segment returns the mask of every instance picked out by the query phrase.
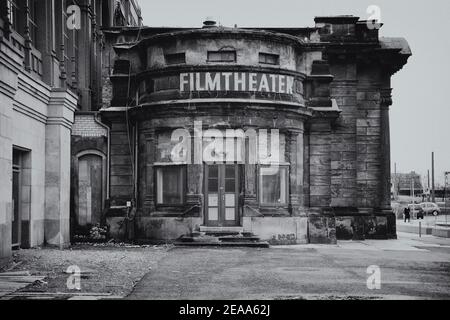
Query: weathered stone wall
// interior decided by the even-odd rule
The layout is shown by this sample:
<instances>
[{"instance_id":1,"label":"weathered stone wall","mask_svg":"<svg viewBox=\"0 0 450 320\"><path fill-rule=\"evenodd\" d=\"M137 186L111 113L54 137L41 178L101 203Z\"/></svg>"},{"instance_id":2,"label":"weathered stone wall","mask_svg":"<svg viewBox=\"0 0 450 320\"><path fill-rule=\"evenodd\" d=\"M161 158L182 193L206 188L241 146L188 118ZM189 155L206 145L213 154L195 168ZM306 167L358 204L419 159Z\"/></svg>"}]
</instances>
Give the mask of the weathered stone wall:
<instances>
[{"instance_id":1,"label":"weathered stone wall","mask_svg":"<svg viewBox=\"0 0 450 320\"><path fill-rule=\"evenodd\" d=\"M149 46L148 51L148 69L161 68L166 67L164 54L186 52L186 63L190 65L208 65L207 55L208 51L231 50L236 50L236 63L242 65L260 67L259 56L259 52L275 54L280 56L280 64L273 66L273 68L290 70L294 71L297 70L296 61L296 51L294 47L280 42L273 42L268 39L259 41L243 37L237 39L231 34L228 39L223 34L220 37L207 39L199 37L195 39L177 39L177 41L168 41L162 45L153 46ZM267 67L272 67L268 64Z\"/></svg>"},{"instance_id":2,"label":"weathered stone wall","mask_svg":"<svg viewBox=\"0 0 450 320\"><path fill-rule=\"evenodd\" d=\"M309 123L309 175L310 185L309 204L311 208L327 208L330 206L331 198L331 192L330 188L331 184L331 134L330 121L328 120L313 119Z\"/></svg>"},{"instance_id":3,"label":"weathered stone wall","mask_svg":"<svg viewBox=\"0 0 450 320\"><path fill-rule=\"evenodd\" d=\"M243 226L245 232L250 232L256 235L263 241L268 241L274 245L281 245L304 244L309 243L308 232L308 217L244 217L242 226Z\"/></svg>"},{"instance_id":4,"label":"weathered stone wall","mask_svg":"<svg viewBox=\"0 0 450 320\"><path fill-rule=\"evenodd\" d=\"M331 155L331 207L354 207L357 194L357 190L356 179L357 175L356 160L357 156L356 147L356 123L357 115L356 92L356 65L354 61L344 61L346 60L335 63L331 63L331 72L334 76L334 80L331 84L331 97L336 100L341 112L338 118L333 125L333 129L331 141L332 148Z\"/></svg>"}]
</instances>

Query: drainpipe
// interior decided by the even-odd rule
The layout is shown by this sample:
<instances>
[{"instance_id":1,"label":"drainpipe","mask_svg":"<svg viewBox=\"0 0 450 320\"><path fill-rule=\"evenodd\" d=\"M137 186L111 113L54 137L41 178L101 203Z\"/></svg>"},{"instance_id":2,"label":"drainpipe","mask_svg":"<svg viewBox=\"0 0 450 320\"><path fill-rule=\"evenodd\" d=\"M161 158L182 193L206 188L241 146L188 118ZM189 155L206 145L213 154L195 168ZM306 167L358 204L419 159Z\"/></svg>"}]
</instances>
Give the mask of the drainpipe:
<instances>
[{"instance_id":1,"label":"drainpipe","mask_svg":"<svg viewBox=\"0 0 450 320\"><path fill-rule=\"evenodd\" d=\"M134 163L135 161L134 170L135 170L134 175L134 193L135 205L137 208L138 196L138 157L138 151L139 147L138 142L139 142L138 137L138 122L136 122L135 127L135 152Z\"/></svg>"}]
</instances>

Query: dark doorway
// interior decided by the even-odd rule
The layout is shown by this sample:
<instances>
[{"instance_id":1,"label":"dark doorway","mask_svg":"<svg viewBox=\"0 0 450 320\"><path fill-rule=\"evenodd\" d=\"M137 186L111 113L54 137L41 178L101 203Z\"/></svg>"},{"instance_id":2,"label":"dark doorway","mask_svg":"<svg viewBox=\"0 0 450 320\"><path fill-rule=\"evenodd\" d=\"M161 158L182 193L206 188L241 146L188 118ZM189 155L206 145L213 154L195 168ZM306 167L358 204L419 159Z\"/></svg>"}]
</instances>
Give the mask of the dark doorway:
<instances>
[{"instance_id":1,"label":"dark doorway","mask_svg":"<svg viewBox=\"0 0 450 320\"><path fill-rule=\"evenodd\" d=\"M12 245L13 249L24 248L29 248L31 241L30 235L31 205L31 152L32 151L15 146L13 150L12 177L12 203L13 207L12 226Z\"/></svg>"},{"instance_id":2,"label":"dark doorway","mask_svg":"<svg viewBox=\"0 0 450 320\"><path fill-rule=\"evenodd\" d=\"M22 228L21 213L20 207L21 201L20 193L21 187L21 161L20 152L14 149L13 154L13 181L12 185L13 205L12 230L12 248L20 248L21 244L21 226Z\"/></svg>"}]
</instances>

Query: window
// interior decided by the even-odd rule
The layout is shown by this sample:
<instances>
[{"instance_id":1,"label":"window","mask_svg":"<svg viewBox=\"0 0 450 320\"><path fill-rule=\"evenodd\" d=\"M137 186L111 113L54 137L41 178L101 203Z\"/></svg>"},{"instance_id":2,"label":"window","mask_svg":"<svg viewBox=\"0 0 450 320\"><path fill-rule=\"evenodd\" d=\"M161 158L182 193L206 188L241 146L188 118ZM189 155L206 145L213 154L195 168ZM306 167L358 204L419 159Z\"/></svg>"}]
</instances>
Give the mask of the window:
<instances>
[{"instance_id":1,"label":"window","mask_svg":"<svg viewBox=\"0 0 450 320\"><path fill-rule=\"evenodd\" d=\"M288 168L279 166L266 166L260 167L259 178L259 200L261 205L266 206L284 206L288 204Z\"/></svg>"},{"instance_id":2,"label":"window","mask_svg":"<svg viewBox=\"0 0 450 320\"><path fill-rule=\"evenodd\" d=\"M224 50L220 51L208 51L208 62L236 62L236 51L232 50Z\"/></svg>"},{"instance_id":3,"label":"window","mask_svg":"<svg viewBox=\"0 0 450 320\"><path fill-rule=\"evenodd\" d=\"M259 63L263 64L278 65L279 65L279 55L266 53L260 53L259 56Z\"/></svg>"},{"instance_id":4,"label":"window","mask_svg":"<svg viewBox=\"0 0 450 320\"><path fill-rule=\"evenodd\" d=\"M8 10L8 16L9 22L10 22L13 29L17 32L21 32L19 29L20 27L19 23L20 15L21 14L19 5L18 5L17 1L12 0L8 0L7 2Z\"/></svg>"},{"instance_id":5,"label":"window","mask_svg":"<svg viewBox=\"0 0 450 320\"><path fill-rule=\"evenodd\" d=\"M185 181L186 171L185 166L166 166L164 167L158 167L156 170L157 198L157 204L169 206L174 205L182 205L184 202L185 185Z\"/></svg>"},{"instance_id":6,"label":"window","mask_svg":"<svg viewBox=\"0 0 450 320\"><path fill-rule=\"evenodd\" d=\"M154 80L154 91L157 92L157 91L170 90L179 89L180 87L179 76L170 76L168 77L163 77L155 79Z\"/></svg>"},{"instance_id":7,"label":"window","mask_svg":"<svg viewBox=\"0 0 450 320\"><path fill-rule=\"evenodd\" d=\"M79 33L77 29L70 30L65 27L69 18L66 9L72 2L68 0L65 0L62 10L63 22L63 26L64 52L64 57L62 57L65 63L65 68L69 85L73 88L77 86L78 80L79 51L78 45L79 41Z\"/></svg>"},{"instance_id":8,"label":"window","mask_svg":"<svg viewBox=\"0 0 450 320\"><path fill-rule=\"evenodd\" d=\"M30 37L32 44L36 47L37 36L38 34L37 13L38 8L37 7L38 5L37 0L28 0L29 12L28 23L29 21L29 31Z\"/></svg>"},{"instance_id":9,"label":"window","mask_svg":"<svg viewBox=\"0 0 450 320\"><path fill-rule=\"evenodd\" d=\"M25 36L26 22L26 12L28 7L28 18L29 34L33 45L36 46L36 42L38 33L37 10L39 9L37 0L7 0L8 18L11 24L12 28L18 33L23 36Z\"/></svg>"},{"instance_id":10,"label":"window","mask_svg":"<svg viewBox=\"0 0 450 320\"><path fill-rule=\"evenodd\" d=\"M185 53L176 53L174 54L169 54L165 55L165 60L167 65L181 64L185 64L186 62Z\"/></svg>"}]
</instances>

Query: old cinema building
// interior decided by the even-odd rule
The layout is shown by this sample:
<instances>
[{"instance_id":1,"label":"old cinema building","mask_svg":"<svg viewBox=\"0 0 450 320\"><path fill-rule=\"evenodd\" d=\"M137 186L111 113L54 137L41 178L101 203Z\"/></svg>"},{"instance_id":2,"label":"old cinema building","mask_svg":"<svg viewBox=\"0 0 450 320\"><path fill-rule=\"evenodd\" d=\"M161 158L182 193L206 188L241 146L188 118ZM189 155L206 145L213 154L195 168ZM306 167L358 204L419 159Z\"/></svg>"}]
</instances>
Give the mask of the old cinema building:
<instances>
[{"instance_id":1,"label":"old cinema building","mask_svg":"<svg viewBox=\"0 0 450 320\"><path fill-rule=\"evenodd\" d=\"M117 57L111 77L112 95L111 105L101 111L102 120L110 127L110 172L109 183L110 207L105 213L112 235L121 236L124 220L133 221L135 239L172 240L195 231L222 230L237 230L252 233L264 240L301 243L333 243L338 239L396 238L395 219L390 206L390 173L389 108L391 104L391 76L403 67L411 53L405 39L379 38L377 29L368 28L367 23L351 16L317 17L315 28L296 28L246 29L218 27L210 20L200 29L148 28L140 31L140 39L136 42L139 30L125 30L114 48ZM135 204L136 214L125 219L127 203Z\"/></svg>"}]
</instances>

